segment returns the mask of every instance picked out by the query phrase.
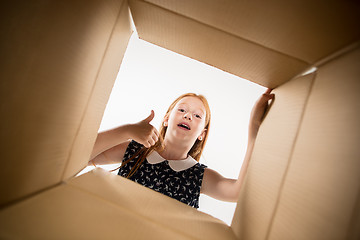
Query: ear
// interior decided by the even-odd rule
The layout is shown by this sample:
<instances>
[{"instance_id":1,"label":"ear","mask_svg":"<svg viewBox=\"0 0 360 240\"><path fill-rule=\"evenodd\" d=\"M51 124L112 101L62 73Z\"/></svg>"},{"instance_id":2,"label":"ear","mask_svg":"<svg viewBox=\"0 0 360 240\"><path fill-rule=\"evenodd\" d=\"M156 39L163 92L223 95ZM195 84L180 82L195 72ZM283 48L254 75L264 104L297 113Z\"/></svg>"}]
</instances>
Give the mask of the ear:
<instances>
[{"instance_id":1,"label":"ear","mask_svg":"<svg viewBox=\"0 0 360 240\"><path fill-rule=\"evenodd\" d=\"M168 124L168 122L169 118L168 115L165 115L163 119L163 126L165 123L167 127Z\"/></svg>"},{"instance_id":2,"label":"ear","mask_svg":"<svg viewBox=\"0 0 360 240\"><path fill-rule=\"evenodd\" d=\"M205 139L207 129L203 129L201 133L198 137L198 141L199 140L201 141Z\"/></svg>"}]
</instances>

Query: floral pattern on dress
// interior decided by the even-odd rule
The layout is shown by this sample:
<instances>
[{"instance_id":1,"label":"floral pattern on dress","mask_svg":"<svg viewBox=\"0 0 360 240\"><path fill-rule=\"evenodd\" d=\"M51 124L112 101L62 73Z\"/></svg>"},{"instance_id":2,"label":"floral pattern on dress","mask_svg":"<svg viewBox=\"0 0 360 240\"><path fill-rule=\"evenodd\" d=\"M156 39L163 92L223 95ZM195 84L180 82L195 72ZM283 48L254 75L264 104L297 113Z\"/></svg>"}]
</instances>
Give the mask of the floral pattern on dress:
<instances>
[{"instance_id":1,"label":"floral pattern on dress","mask_svg":"<svg viewBox=\"0 0 360 240\"><path fill-rule=\"evenodd\" d=\"M156 164L151 164L145 159L134 175L128 178L133 181L179 201L195 208L199 208L199 202L200 190L204 174L204 170L207 166L203 164L197 163L193 166L187 169L180 171L173 170L169 165L168 161L164 161ZM125 152L123 161L125 161L133 156L143 145L136 142L132 141ZM118 175L125 177L127 176L140 156L136 156L134 159L120 168Z\"/></svg>"}]
</instances>

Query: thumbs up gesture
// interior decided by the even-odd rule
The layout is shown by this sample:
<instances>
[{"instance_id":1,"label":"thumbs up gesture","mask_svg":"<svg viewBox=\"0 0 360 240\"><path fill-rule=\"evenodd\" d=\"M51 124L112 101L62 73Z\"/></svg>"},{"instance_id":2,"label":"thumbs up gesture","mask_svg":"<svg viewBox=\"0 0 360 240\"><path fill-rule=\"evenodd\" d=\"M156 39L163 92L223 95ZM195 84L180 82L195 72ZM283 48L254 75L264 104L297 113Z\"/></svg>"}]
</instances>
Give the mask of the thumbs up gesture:
<instances>
[{"instance_id":1,"label":"thumbs up gesture","mask_svg":"<svg viewBox=\"0 0 360 240\"><path fill-rule=\"evenodd\" d=\"M137 142L141 143L143 145L147 148L149 148L155 144L158 140L159 134L156 128L151 125L150 123L153 119L155 115L154 111L152 109L151 112L149 116L143 120L137 123L133 124L130 125L131 137L131 138Z\"/></svg>"}]
</instances>

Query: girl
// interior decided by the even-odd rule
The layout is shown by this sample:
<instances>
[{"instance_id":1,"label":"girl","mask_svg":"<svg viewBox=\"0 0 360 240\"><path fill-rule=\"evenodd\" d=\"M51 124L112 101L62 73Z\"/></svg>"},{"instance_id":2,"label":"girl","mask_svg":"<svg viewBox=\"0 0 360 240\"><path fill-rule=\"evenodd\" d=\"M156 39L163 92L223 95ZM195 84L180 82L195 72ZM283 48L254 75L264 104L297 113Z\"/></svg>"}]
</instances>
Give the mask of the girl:
<instances>
[{"instance_id":1,"label":"girl","mask_svg":"<svg viewBox=\"0 0 360 240\"><path fill-rule=\"evenodd\" d=\"M215 171L198 162L206 142L210 126L211 115L208 103L205 97L191 93L180 96L171 104L164 117L159 131L150 124L154 116L154 111L145 119L137 123L124 125L98 134L88 165L122 163L118 174L161 193L178 200L193 207L198 208L198 203L200 192L219 200L236 202L249 162L258 131L268 105L268 101L274 98L270 88L256 102L251 113L249 126L248 145L245 157L238 179L225 178Z\"/></svg>"}]
</instances>

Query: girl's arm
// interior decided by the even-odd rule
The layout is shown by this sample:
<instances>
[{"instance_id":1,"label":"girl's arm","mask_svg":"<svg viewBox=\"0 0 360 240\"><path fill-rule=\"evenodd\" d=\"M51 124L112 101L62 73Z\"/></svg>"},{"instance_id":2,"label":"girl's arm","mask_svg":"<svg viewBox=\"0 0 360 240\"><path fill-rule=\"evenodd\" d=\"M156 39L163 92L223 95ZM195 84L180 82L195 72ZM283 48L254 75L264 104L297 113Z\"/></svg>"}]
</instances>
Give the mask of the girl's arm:
<instances>
[{"instance_id":1,"label":"girl's arm","mask_svg":"<svg viewBox=\"0 0 360 240\"><path fill-rule=\"evenodd\" d=\"M205 169L202 187L201 188L201 192L205 194L220 200L233 202L237 201L240 190L243 183L244 179L254 147L256 137L261 123L264 117L266 111L268 107L268 101L274 98L274 94L270 94L272 89L268 89L258 100L255 104L252 110L250 118L248 137L248 144L247 149L243 163L239 174L238 179L231 179L225 178L217 172L209 168Z\"/></svg>"},{"instance_id":2,"label":"girl's arm","mask_svg":"<svg viewBox=\"0 0 360 240\"><path fill-rule=\"evenodd\" d=\"M153 127L150 123L154 116L154 111L151 111L151 114L145 119L137 123L133 124L129 124L120 126L110 130L99 133L95 142L90 158L89 165L93 163L98 164L106 164L119 163L122 159L125 151L128 145L130 140L132 139L142 144L148 148L152 146L157 142L159 134L155 127Z\"/></svg>"}]
</instances>

